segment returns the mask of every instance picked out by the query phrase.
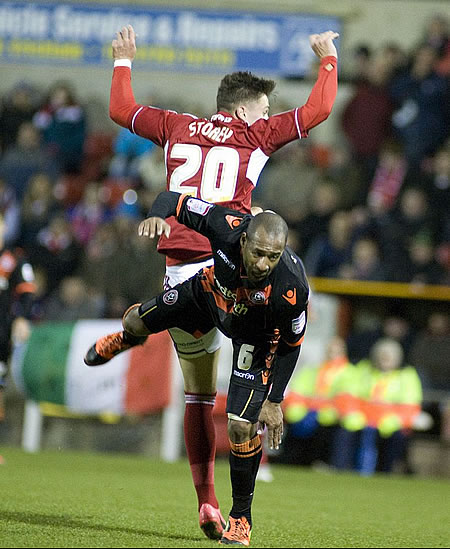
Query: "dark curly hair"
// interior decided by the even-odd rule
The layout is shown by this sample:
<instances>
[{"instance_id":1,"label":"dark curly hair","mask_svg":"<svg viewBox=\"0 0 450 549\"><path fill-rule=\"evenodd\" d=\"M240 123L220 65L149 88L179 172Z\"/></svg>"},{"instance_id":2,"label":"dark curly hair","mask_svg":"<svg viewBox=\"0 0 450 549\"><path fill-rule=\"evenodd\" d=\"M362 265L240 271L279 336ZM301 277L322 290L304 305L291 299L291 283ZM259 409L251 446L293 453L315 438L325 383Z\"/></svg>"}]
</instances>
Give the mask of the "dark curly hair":
<instances>
[{"instance_id":1,"label":"dark curly hair","mask_svg":"<svg viewBox=\"0 0 450 549\"><path fill-rule=\"evenodd\" d=\"M268 96L272 93L276 85L275 81L258 77L247 71L245 72L241 71L226 75L222 80L218 89L216 101L218 110L226 111L231 113L239 103L245 103L250 101L257 100L264 94Z\"/></svg>"}]
</instances>

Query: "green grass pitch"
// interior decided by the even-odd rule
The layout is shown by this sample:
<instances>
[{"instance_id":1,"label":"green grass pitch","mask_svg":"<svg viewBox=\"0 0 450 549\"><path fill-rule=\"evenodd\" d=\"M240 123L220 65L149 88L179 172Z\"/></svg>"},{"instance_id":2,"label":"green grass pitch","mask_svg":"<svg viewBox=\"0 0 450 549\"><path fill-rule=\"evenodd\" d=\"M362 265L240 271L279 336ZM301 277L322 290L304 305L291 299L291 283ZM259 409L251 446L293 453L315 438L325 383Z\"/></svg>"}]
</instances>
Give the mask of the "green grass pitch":
<instances>
[{"instance_id":1,"label":"green grass pitch","mask_svg":"<svg viewBox=\"0 0 450 549\"><path fill-rule=\"evenodd\" d=\"M0 466L0 547L216 547L218 543L205 538L198 527L196 500L187 461L168 464L142 457L112 454L103 455L62 451L45 451L31 456L16 448L0 448L7 464ZM450 547L450 481L443 479L390 476L360 477L356 475L319 472L303 468L273 465L275 481L269 484L257 482L253 507L253 531L251 547ZM229 510L231 502L227 460L218 460L216 468L216 488L224 516Z\"/></svg>"}]
</instances>

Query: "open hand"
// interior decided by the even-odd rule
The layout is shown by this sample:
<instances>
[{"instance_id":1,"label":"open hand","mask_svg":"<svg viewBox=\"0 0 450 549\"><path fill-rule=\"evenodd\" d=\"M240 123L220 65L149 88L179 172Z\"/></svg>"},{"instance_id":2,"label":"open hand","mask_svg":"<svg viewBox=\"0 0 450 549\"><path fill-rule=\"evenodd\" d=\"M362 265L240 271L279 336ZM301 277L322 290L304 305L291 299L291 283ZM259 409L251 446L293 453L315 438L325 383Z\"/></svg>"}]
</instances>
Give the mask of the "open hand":
<instances>
[{"instance_id":1,"label":"open hand","mask_svg":"<svg viewBox=\"0 0 450 549\"><path fill-rule=\"evenodd\" d=\"M271 402L266 399L263 404L260 412L259 419L260 428L261 432L267 425L267 441L270 449L279 449L283 433L283 414L280 404Z\"/></svg>"},{"instance_id":2,"label":"open hand","mask_svg":"<svg viewBox=\"0 0 450 549\"><path fill-rule=\"evenodd\" d=\"M164 233L164 235L168 238L170 234L171 228L169 224L163 219L158 217L151 217L146 219L139 224L138 231L138 236L146 236L153 239L155 235L160 236Z\"/></svg>"},{"instance_id":3,"label":"open hand","mask_svg":"<svg viewBox=\"0 0 450 549\"><path fill-rule=\"evenodd\" d=\"M136 54L136 35L134 29L130 24L126 26L122 27L121 31L116 33L117 38L112 41L112 51L114 60L123 59L128 59L132 62Z\"/></svg>"}]
</instances>

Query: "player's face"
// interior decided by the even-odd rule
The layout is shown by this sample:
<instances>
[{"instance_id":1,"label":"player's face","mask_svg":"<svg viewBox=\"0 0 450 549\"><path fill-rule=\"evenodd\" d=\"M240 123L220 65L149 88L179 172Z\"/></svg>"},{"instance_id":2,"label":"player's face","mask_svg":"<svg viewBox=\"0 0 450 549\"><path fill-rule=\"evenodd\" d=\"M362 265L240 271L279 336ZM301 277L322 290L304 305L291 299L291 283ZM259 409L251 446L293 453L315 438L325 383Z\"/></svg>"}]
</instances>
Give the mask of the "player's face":
<instances>
[{"instance_id":1,"label":"player's face","mask_svg":"<svg viewBox=\"0 0 450 549\"><path fill-rule=\"evenodd\" d=\"M264 281L278 264L285 247L285 243L284 238L269 236L263 228L259 228L256 232L253 239L249 239L245 233L241 236L241 246L243 262L244 267L249 280L253 284L257 286L262 285Z\"/></svg>"},{"instance_id":2,"label":"player's face","mask_svg":"<svg viewBox=\"0 0 450 549\"><path fill-rule=\"evenodd\" d=\"M249 126L258 120L262 118L267 119L269 115L269 101L267 96L264 93L260 98L256 100L250 101L241 107L241 113L239 117L245 121Z\"/></svg>"}]
</instances>

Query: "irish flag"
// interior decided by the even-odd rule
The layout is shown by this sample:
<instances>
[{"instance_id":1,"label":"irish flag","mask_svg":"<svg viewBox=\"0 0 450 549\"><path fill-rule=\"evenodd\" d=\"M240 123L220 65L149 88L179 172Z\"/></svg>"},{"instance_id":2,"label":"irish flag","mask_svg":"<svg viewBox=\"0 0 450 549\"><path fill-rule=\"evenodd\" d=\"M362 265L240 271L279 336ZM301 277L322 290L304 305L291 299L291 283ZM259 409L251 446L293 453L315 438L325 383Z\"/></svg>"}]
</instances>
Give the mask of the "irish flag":
<instances>
[{"instance_id":1,"label":"irish flag","mask_svg":"<svg viewBox=\"0 0 450 549\"><path fill-rule=\"evenodd\" d=\"M11 368L15 383L27 399L35 401L62 405L70 412L77 414L91 414L110 413L122 415L127 413L144 414L160 411L167 406L170 400L171 369L176 356L170 338L167 332L150 336L144 345L135 347L118 355L105 365L90 368L84 364L83 358L87 350L99 337L122 329L120 320L82 320L74 323L43 323L35 326L27 345L14 352Z\"/></svg>"}]
</instances>

